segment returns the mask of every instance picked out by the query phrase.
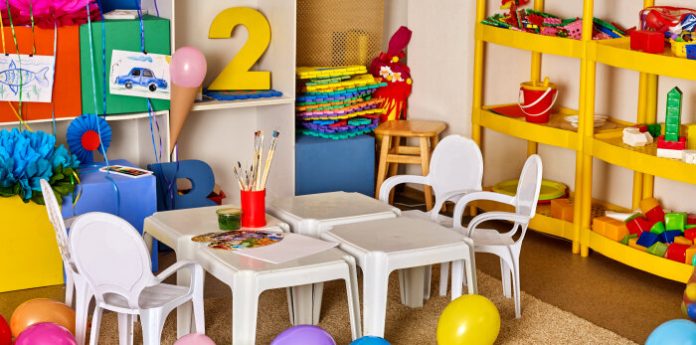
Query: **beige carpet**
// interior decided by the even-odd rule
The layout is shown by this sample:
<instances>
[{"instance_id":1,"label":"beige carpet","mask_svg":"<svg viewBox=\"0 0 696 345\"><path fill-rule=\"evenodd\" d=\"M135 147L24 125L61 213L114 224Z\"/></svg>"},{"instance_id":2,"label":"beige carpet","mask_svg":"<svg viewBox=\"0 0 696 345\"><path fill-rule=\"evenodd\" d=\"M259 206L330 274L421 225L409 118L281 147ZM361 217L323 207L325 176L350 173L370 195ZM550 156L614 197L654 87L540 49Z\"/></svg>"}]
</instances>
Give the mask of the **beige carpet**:
<instances>
[{"instance_id":1,"label":"beige carpet","mask_svg":"<svg viewBox=\"0 0 696 345\"><path fill-rule=\"evenodd\" d=\"M513 300L502 297L500 281L479 271L478 275L480 292L491 299L498 307L501 314L502 325L497 344L636 344L631 341L574 315L559 309L523 292L522 299L523 317L519 320L514 319ZM424 344L436 344L435 337L438 316L449 301L448 297L434 297L427 301L422 309L411 309L400 304L399 299L397 275L392 273L390 283L386 335L386 339L395 345ZM207 334L219 344L230 344L231 314L231 300L229 290L223 285L211 278L206 281L206 301L205 305ZM269 344L273 337L289 326L287 303L285 290L274 290L263 293L260 299L260 308L257 332L257 344ZM350 344L350 335L344 285L338 282L326 283L321 326L333 335L338 345ZM116 319L114 314L106 314L101 329L100 344L118 344ZM175 319L174 313L168 318L163 335L162 344L172 344L175 340ZM136 344L141 343L139 324L136 324ZM437 284L433 284L433 295L437 294Z\"/></svg>"}]
</instances>

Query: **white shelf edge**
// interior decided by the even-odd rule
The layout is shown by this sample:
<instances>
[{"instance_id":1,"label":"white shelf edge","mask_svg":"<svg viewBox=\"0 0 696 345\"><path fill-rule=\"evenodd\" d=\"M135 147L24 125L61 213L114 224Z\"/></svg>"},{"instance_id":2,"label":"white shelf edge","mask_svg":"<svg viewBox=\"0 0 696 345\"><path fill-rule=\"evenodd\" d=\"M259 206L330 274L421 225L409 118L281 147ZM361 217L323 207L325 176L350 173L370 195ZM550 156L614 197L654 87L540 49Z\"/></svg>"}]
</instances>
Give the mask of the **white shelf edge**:
<instances>
[{"instance_id":1,"label":"white shelf edge","mask_svg":"<svg viewBox=\"0 0 696 345\"><path fill-rule=\"evenodd\" d=\"M108 121L120 121L137 119L149 117L149 113L134 113L128 114L110 115L106 115L105 118ZM29 125L36 124L49 123L53 120L49 118L47 119L42 119L25 121L25 123ZM0 127L6 127L17 126L20 124L19 121L13 121L11 122L0 122ZM71 121L78 117L62 117L58 118L55 118L55 122L60 122ZM153 116L162 116L168 114L169 110L165 110L161 111L153 112Z\"/></svg>"},{"instance_id":2,"label":"white shelf edge","mask_svg":"<svg viewBox=\"0 0 696 345\"><path fill-rule=\"evenodd\" d=\"M248 108L255 107L289 104L294 104L296 98L285 96L283 97L270 98L224 101L207 101L195 103L191 111L223 110L228 109Z\"/></svg>"}]
</instances>

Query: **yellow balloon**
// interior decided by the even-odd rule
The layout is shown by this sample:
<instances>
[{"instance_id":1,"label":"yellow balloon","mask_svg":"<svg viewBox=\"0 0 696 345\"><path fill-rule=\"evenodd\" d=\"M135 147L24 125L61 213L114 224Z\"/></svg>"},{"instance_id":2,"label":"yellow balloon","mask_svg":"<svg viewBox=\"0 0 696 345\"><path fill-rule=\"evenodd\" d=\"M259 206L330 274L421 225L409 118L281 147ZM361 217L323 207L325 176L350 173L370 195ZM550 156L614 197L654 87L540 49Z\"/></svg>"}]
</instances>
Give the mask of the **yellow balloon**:
<instances>
[{"instance_id":1,"label":"yellow balloon","mask_svg":"<svg viewBox=\"0 0 696 345\"><path fill-rule=\"evenodd\" d=\"M498 336L501 322L499 312L493 303L486 298L480 295L463 295L450 303L442 313L439 319L437 329L437 345L486 345L493 344Z\"/></svg>"},{"instance_id":2,"label":"yellow balloon","mask_svg":"<svg viewBox=\"0 0 696 345\"><path fill-rule=\"evenodd\" d=\"M685 296L692 302L696 302L696 282L692 282L688 283L686 288L685 291Z\"/></svg>"}]
</instances>

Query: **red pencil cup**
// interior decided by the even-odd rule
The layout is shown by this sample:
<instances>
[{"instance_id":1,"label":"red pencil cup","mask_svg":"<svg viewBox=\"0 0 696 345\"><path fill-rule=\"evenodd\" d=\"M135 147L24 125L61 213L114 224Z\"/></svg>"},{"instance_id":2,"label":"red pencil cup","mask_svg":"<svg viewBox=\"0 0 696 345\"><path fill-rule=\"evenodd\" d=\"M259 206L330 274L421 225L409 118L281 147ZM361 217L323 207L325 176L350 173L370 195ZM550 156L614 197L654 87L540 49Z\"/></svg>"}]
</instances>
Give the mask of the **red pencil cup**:
<instances>
[{"instance_id":1,"label":"red pencil cup","mask_svg":"<svg viewBox=\"0 0 696 345\"><path fill-rule=\"evenodd\" d=\"M241 190L241 226L247 228L258 228L266 225L265 202L265 190L257 191L249 191Z\"/></svg>"}]
</instances>

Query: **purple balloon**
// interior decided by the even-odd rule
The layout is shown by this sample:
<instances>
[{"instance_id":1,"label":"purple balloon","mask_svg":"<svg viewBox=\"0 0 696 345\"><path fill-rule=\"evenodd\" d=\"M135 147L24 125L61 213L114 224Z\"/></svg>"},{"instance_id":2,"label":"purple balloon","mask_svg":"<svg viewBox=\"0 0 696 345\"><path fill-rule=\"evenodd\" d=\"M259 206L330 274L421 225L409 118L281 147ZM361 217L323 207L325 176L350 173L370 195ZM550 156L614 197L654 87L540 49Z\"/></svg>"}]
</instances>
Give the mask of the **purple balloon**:
<instances>
[{"instance_id":1,"label":"purple balloon","mask_svg":"<svg viewBox=\"0 0 696 345\"><path fill-rule=\"evenodd\" d=\"M21 332L15 341L15 345L78 345L74 337L65 327L52 323L44 322L46 323L39 323L31 325Z\"/></svg>"},{"instance_id":2,"label":"purple balloon","mask_svg":"<svg viewBox=\"0 0 696 345\"><path fill-rule=\"evenodd\" d=\"M170 66L170 71L172 82L173 84L189 88L196 88L201 85L205 77L207 70L207 63L205 57L198 49L188 46L176 50L172 56Z\"/></svg>"},{"instance_id":3,"label":"purple balloon","mask_svg":"<svg viewBox=\"0 0 696 345\"><path fill-rule=\"evenodd\" d=\"M177 340L174 345L216 345L214 341L205 335L198 333L193 333L182 337Z\"/></svg>"},{"instance_id":4,"label":"purple balloon","mask_svg":"<svg viewBox=\"0 0 696 345\"><path fill-rule=\"evenodd\" d=\"M271 345L336 345L335 341L330 334L318 326L308 325L299 325L287 329L280 334L272 341Z\"/></svg>"}]
</instances>

